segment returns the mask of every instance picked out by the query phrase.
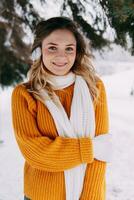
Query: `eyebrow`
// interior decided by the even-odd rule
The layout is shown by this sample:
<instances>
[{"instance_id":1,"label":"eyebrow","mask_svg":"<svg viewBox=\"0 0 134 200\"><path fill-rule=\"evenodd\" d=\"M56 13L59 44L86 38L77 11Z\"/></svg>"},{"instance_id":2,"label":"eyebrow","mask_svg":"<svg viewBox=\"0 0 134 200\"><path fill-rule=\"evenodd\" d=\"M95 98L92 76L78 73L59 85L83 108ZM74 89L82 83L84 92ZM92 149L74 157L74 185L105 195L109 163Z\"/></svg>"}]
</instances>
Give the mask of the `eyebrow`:
<instances>
[{"instance_id":1,"label":"eyebrow","mask_svg":"<svg viewBox=\"0 0 134 200\"><path fill-rule=\"evenodd\" d=\"M57 47L58 44L50 42L51 43L47 43L47 45L56 45ZM76 44L72 43L70 44L65 45L67 46L76 46Z\"/></svg>"}]
</instances>

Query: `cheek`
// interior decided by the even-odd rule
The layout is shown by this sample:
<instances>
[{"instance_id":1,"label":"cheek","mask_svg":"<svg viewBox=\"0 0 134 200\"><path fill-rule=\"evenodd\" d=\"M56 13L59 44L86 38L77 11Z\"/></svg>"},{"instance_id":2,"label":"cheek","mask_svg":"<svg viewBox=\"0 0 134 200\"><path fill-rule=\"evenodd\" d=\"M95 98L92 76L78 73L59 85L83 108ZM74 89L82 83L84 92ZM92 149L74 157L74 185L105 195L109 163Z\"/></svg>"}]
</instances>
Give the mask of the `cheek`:
<instances>
[{"instance_id":1,"label":"cheek","mask_svg":"<svg viewBox=\"0 0 134 200\"><path fill-rule=\"evenodd\" d=\"M72 60L72 62L75 61L76 57L76 52L72 53L70 56L70 60Z\"/></svg>"},{"instance_id":2,"label":"cheek","mask_svg":"<svg viewBox=\"0 0 134 200\"><path fill-rule=\"evenodd\" d=\"M45 65L46 65L51 62L51 61L53 58L52 52L51 54L47 49L43 49L42 53L43 57L43 61Z\"/></svg>"},{"instance_id":3,"label":"cheek","mask_svg":"<svg viewBox=\"0 0 134 200\"><path fill-rule=\"evenodd\" d=\"M51 51L50 53L48 49L43 49L43 53L42 51L44 57L45 56L51 56L52 55Z\"/></svg>"},{"instance_id":4,"label":"cheek","mask_svg":"<svg viewBox=\"0 0 134 200\"><path fill-rule=\"evenodd\" d=\"M51 56L50 58L49 52L45 49L43 49L42 54L42 59L45 66L47 66L50 62Z\"/></svg>"}]
</instances>

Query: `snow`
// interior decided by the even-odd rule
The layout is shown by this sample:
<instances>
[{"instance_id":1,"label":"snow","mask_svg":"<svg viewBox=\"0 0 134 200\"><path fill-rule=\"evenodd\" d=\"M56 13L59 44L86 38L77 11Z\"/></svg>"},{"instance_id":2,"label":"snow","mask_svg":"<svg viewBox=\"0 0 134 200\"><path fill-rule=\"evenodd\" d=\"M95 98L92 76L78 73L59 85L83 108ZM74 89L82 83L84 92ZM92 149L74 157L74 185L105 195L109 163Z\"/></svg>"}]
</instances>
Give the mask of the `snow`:
<instances>
[{"instance_id":1,"label":"snow","mask_svg":"<svg viewBox=\"0 0 134 200\"><path fill-rule=\"evenodd\" d=\"M11 98L12 88L10 88L3 91L0 91L0 103L1 101L0 110L0 128L1 126L0 133L0 141L1 139L4 141L0 146L0 200L20 200L22 199L23 189L23 185L22 181L23 177L23 159L21 155L17 145L15 139L13 132L13 130L11 120L11 102L10 104Z\"/></svg>"},{"instance_id":2,"label":"snow","mask_svg":"<svg viewBox=\"0 0 134 200\"><path fill-rule=\"evenodd\" d=\"M134 165L133 155L134 151L134 111L134 96L130 96L130 93L134 78L134 69L130 70L125 71L109 76L105 76L103 79L106 86L107 91L108 101L110 116L110 122L111 132L113 135L114 156L112 164L108 167L107 174L107 184L108 182L107 191L108 189L107 196L108 200L134 200L134 169L133 171Z\"/></svg>"},{"instance_id":3,"label":"snow","mask_svg":"<svg viewBox=\"0 0 134 200\"><path fill-rule=\"evenodd\" d=\"M114 152L113 161L107 165L107 171L106 175L107 185L107 200L134 200L134 161L133 157L134 147L134 96L130 96L130 91L133 83L134 77L134 70L132 67L128 69L114 74L102 76L104 82L106 87L108 101L110 125L110 131L113 135L113 142ZM11 112L11 105L10 107L12 88L9 88L4 91L0 90L0 130L0 137L4 142L0 144L0 200L23 200L23 158L16 143L12 127Z\"/></svg>"}]
</instances>

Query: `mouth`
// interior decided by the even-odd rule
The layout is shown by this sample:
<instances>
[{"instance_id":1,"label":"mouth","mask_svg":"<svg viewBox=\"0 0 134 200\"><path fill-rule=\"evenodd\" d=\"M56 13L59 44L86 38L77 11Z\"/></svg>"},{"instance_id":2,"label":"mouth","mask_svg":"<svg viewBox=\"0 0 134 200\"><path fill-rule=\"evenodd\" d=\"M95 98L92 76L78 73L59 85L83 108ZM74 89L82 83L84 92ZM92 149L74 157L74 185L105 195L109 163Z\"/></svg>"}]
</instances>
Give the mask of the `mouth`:
<instances>
[{"instance_id":1,"label":"mouth","mask_svg":"<svg viewBox=\"0 0 134 200\"><path fill-rule=\"evenodd\" d=\"M67 63L57 63L53 62L54 65L58 67L65 67Z\"/></svg>"}]
</instances>

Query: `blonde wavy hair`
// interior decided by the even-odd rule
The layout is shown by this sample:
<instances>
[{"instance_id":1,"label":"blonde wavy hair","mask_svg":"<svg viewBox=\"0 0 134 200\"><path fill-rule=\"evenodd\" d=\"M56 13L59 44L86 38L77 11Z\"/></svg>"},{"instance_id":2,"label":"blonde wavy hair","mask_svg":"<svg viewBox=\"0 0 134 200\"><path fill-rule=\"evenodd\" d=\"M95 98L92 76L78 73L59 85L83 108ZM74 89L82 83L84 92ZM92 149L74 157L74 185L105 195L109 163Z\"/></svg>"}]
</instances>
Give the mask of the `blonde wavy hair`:
<instances>
[{"instance_id":1,"label":"blonde wavy hair","mask_svg":"<svg viewBox=\"0 0 134 200\"><path fill-rule=\"evenodd\" d=\"M41 48L43 39L49 35L49 34L58 29L66 29L72 32L75 37L77 46L76 58L74 64L71 69L72 72L77 75L81 75L85 80L86 81L90 91L93 101L97 100L99 95L99 92L97 88L96 83L98 79L98 77L92 64L91 63L91 57L92 57L89 51L89 47L87 47L86 42L84 38L78 29L79 29L77 25L70 19L66 17L54 17L45 21L41 21L36 27L35 31L35 35L34 42L32 47L32 51L39 47ZM40 98L40 94L39 90L43 88L44 88L48 91L49 97L55 101L55 94L52 87L47 81L47 79L49 75L49 73L44 64L42 60L42 56L41 54L40 58L33 62L29 71L28 72L28 81L25 85L27 89L30 93L32 93L35 98L40 100L43 101L41 97ZM40 89L37 89L37 83L40 87Z\"/></svg>"}]
</instances>

